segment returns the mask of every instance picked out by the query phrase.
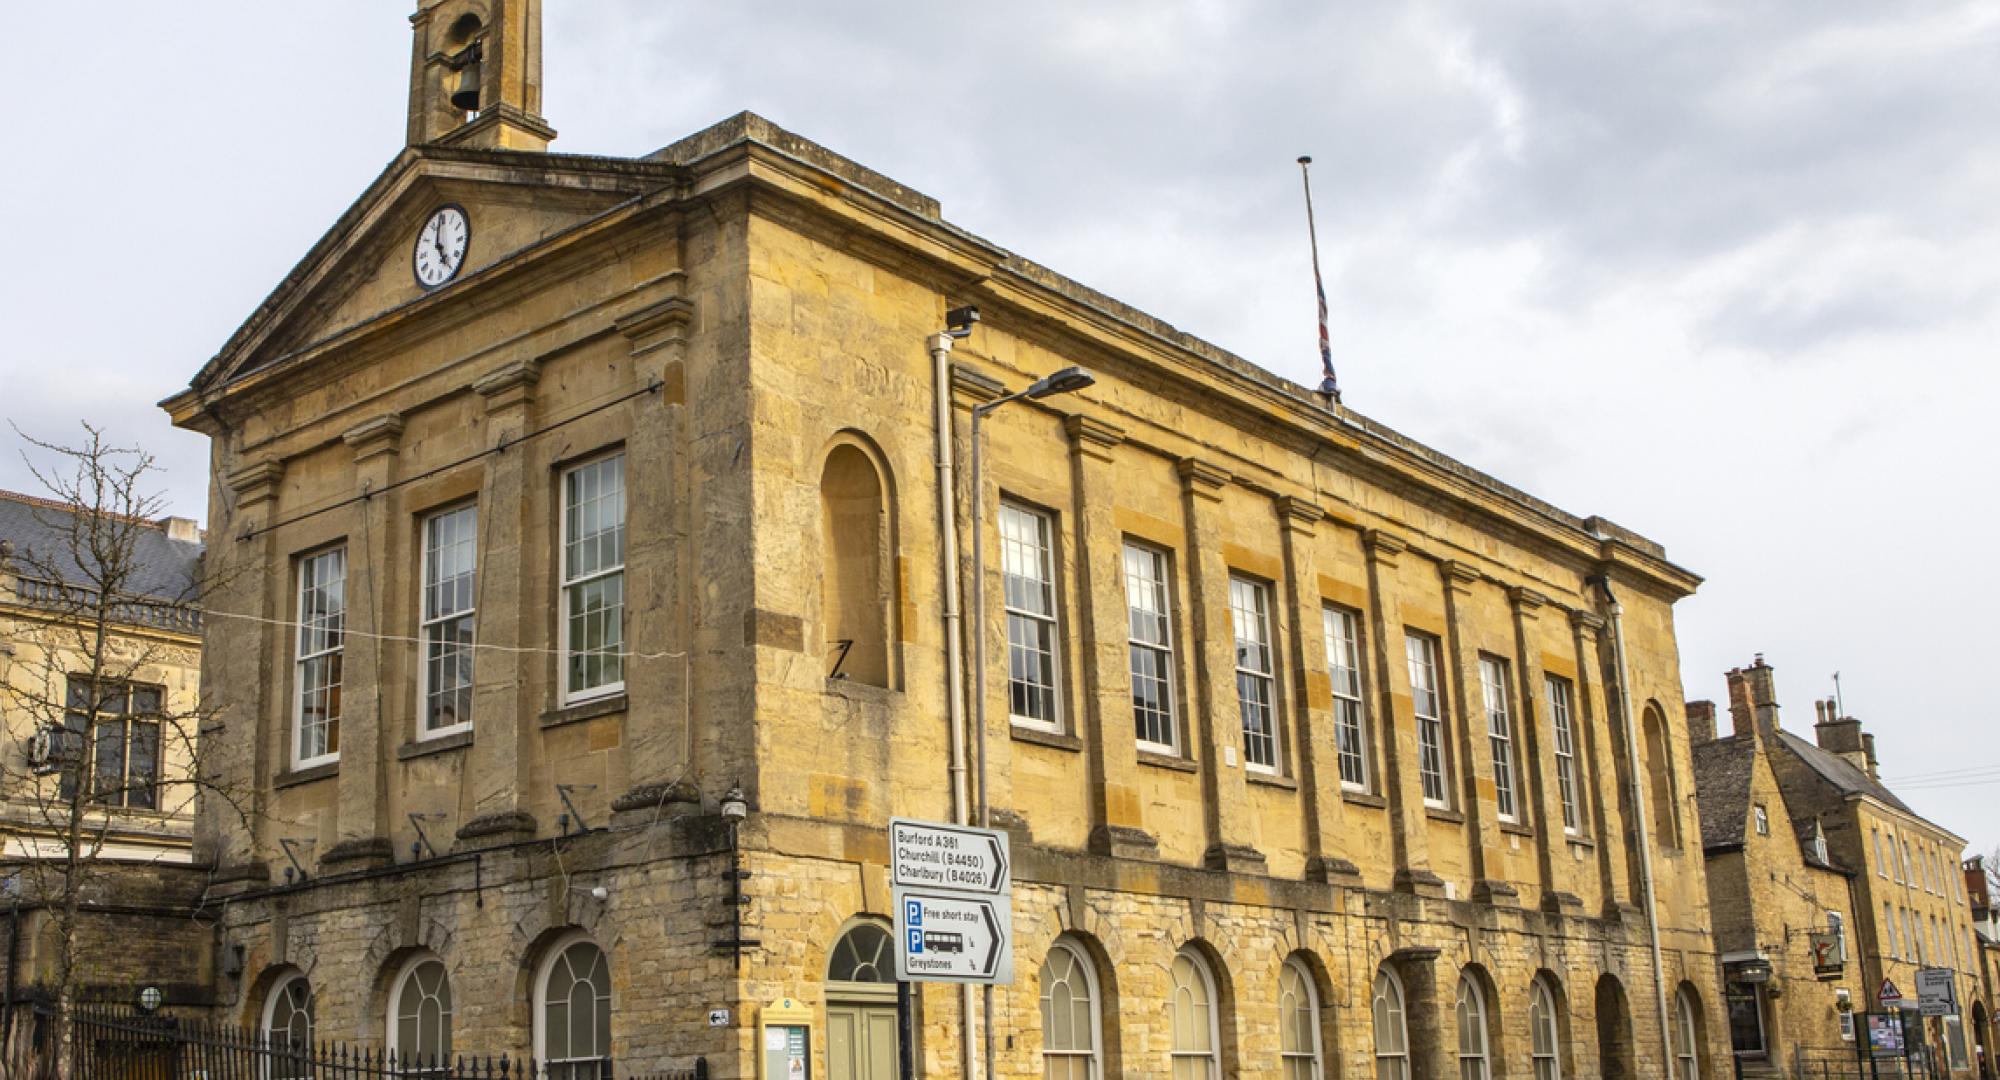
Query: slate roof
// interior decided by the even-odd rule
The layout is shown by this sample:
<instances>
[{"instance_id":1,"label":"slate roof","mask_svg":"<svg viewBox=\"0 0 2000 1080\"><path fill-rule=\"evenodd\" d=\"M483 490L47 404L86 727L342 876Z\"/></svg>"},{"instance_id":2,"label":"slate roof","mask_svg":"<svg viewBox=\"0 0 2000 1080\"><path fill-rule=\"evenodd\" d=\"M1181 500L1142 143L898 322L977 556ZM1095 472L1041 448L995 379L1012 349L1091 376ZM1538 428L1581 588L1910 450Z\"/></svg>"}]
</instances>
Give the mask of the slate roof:
<instances>
[{"instance_id":1,"label":"slate roof","mask_svg":"<svg viewBox=\"0 0 2000 1080\"><path fill-rule=\"evenodd\" d=\"M1703 850L1740 847L1744 841L1755 749L1749 737L1732 736L1694 745L1692 751Z\"/></svg>"},{"instance_id":2,"label":"slate roof","mask_svg":"<svg viewBox=\"0 0 2000 1080\"><path fill-rule=\"evenodd\" d=\"M1837 754L1822 749L1812 742L1780 729L1778 733L1781 744L1823 779L1844 795L1865 794L1911 816L1922 817L1881 783Z\"/></svg>"},{"instance_id":3,"label":"slate roof","mask_svg":"<svg viewBox=\"0 0 2000 1080\"><path fill-rule=\"evenodd\" d=\"M62 504L12 492L0 491L0 543L10 544L16 553L9 569L24 577L36 577L41 567L25 565L28 556L50 563L64 584L90 586L90 578L71 556L64 538L64 526L72 511ZM148 524L135 533L136 566L127 591L137 595L175 601L187 600L196 596L203 543L171 539L163 528Z\"/></svg>"}]
</instances>

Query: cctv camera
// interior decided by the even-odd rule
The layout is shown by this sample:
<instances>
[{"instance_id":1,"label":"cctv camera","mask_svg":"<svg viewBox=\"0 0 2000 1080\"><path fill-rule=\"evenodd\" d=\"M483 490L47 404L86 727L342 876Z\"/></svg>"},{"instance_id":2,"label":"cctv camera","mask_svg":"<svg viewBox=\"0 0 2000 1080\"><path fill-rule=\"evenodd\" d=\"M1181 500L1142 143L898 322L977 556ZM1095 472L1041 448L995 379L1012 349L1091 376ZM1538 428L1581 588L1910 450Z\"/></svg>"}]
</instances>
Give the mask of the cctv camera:
<instances>
[{"instance_id":1,"label":"cctv camera","mask_svg":"<svg viewBox=\"0 0 2000 1080\"><path fill-rule=\"evenodd\" d=\"M951 309L946 316L947 327L946 334L955 339L962 339L969 336L973 326L980 321L980 314L977 306L968 305Z\"/></svg>"}]
</instances>

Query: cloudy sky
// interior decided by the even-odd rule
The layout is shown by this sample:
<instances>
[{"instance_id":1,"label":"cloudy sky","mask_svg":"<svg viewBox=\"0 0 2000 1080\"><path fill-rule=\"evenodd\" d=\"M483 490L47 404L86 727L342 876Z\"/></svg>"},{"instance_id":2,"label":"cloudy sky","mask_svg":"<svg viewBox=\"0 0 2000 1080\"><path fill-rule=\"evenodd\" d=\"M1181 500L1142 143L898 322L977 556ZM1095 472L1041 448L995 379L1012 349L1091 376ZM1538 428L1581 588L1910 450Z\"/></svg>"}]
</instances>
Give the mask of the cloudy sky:
<instances>
[{"instance_id":1,"label":"cloudy sky","mask_svg":"<svg viewBox=\"0 0 2000 1080\"><path fill-rule=\"evenodd\" d=\"M1311 153L1337 360L1351 406L1575 512L1601 514L1657 539L1708 583L1679 609L1687 696L1723 698L1723 672L1761 652L1777 667L1789 727L1805 734L1838 669L1848 708L1879 735L1884 772L1916 807L1986 851L2000 844L2000 726L1983 682L1999 651L1993 425L2000 388L2000 5L1860 0L1474 3L1053 2L694 3L689 0L554 0L547 6L547 109L563 151L637 155L747 108L939 198L953 221L1305 384L1317 376L1297 155ZM33 433L62 439L84 417L159 455L174 505L194 517L205 509L204 440L169 429L153 403L178 389L402 145L412 0L205 0L197 4L122 3L82 21L68 4L9 4L0 10L0 100L9 101L10 150L0 186L0 413ZM11 431L0 486L28 487Z\"/></svg>"}]
</instances>

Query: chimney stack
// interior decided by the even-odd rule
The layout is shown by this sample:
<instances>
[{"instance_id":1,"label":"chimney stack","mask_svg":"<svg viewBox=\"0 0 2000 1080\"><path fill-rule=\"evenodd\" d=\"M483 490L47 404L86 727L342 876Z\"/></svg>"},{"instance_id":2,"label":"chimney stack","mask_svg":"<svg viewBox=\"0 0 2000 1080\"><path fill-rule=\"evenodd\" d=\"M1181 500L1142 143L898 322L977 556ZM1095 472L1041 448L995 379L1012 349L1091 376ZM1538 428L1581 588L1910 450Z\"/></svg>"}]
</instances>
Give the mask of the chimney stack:
<instances>
[{"instance_id":1,"label":"chimney stack","mask_svg":"<svg viewBox=\"0 0 2000 1080\"><path fill-rule=\"evenodd\" d=\"M188 518L169 516L157 522L169 539L181 542L196 543L201 541L201 533L197 522Z\"/></svg>"},{"instance_id":2,"label":"chimney stack","mask_svg":"<svg viewBox=\"0 0 2000 1080\"><path fill-rule=\"evenodd\" d=\"M1857 768L1872 775L1867 747L1872 738L1864 735L1859 721L1850 717L1839 717L1837 703L1830 699L1815 701L1818 718L1815 725L1815 740L1820 748L1839 755Z\"/></svg>"},{"instance_id":3,"label":"chimney stack","mask_svg":"<svg viewBox=\"0 0 2000 1080\"><path fill-rule=\"evenodd\" d=\"M1709 700L1687 701L1685 706L1691 743L1697 745L1715 740L1716 735L1715 722L1715 704Z\"/></svg>"},{"instance_id":4,"label":"chimney stack","mask_svg":"<svg viewBox=\"0 0 2000 1080\"><path fill-rule=\"evenodd\" d=\"M1863 754L1865 761L1865 770L1871 779L1879 780L1879 771L1875 745L1875 736L1871 734L1862 734ZM1859 721L1852 721L1858 726Z\"/></svg>"},{"instance_id":5,"label":"chimney stack","mask_svg":"<svg viewBox=\"0 0 2000 1080\"><path fill-rule=\"evenodd\" d=\"M1739 737L1754 735L1767 743L1775 742L1778 725L1778 708L1775 692L1774 669L1767 665L1761 653L1756 655L1751 667L1734 669L1727 673L1733 734Z\"/></svg>"}]
</instances>

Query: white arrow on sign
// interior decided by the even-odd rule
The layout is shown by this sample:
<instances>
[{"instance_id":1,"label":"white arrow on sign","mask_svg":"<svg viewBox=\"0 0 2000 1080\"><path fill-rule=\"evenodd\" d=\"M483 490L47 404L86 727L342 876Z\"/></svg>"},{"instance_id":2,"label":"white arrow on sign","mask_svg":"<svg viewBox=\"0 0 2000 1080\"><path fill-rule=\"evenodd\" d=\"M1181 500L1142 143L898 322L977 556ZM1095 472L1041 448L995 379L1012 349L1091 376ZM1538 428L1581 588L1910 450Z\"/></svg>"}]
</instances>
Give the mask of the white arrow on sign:
<instances>
[{"instance_id":1,"label":"white arrow on sign","mask_svg":"<svg viewBox=\"0 0 2000 1080\"><path fill-rule=\"evenodd\" d=\"M1011 880L1007 834L999 831L946 825L896 818L890 824L892 882L894 886L1000 895L1010 891Z\"/></svg>"},{"instance_id":2,"label":"white arrow on sign","mask_svg":"<svg viewBox=\"0 0 2000 1080\"><path fill-rule=\"evenodd\" d=\"M904 980L1011 984L1013 971L1011 905L1000 900L949 893L895 889L898 976Z\"/></svg>"}]
</instances>

